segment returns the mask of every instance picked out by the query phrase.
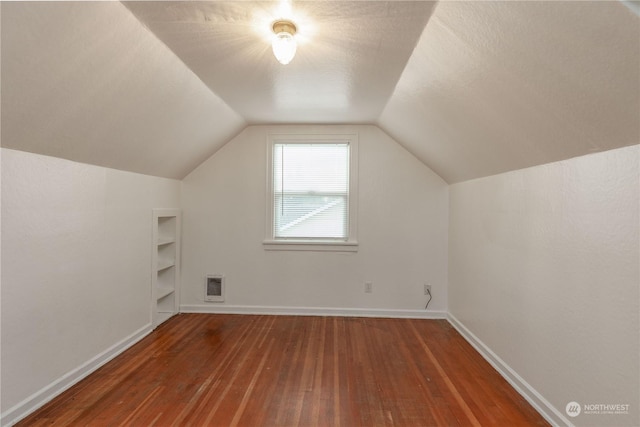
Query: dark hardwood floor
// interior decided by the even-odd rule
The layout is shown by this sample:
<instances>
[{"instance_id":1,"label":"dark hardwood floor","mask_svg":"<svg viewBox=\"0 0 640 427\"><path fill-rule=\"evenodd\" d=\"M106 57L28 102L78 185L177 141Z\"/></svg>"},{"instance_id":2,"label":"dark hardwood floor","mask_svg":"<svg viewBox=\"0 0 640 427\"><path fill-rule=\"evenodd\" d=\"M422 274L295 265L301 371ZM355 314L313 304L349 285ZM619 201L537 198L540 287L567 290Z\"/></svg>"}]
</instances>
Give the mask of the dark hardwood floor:
<instances>
[{"instance_id":1,"label":"dark hardwood floor","mask_svg":"<svg viewBox=\"0 0 640 427\"><path fill-rule=\"evenodd\" d=\"M183 314L171 319L130 349L18 424L22 426L54 425L131 426L442 426L512 426L549 425L445 320L376 319L367 318Z\"/></svg>"}]
</instances>

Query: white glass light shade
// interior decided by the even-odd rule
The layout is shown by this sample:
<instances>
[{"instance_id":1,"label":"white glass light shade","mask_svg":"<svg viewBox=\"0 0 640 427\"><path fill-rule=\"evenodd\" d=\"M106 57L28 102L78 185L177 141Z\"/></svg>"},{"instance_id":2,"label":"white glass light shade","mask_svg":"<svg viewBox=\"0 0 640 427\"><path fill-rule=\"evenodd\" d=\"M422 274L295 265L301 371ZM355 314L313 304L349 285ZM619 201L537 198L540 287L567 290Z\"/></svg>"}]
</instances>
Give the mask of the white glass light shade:
<instances>
[{"instance_id":1,"label":"white glass light shade","mask_svg":"<svg viewBox=\"0 0 640 427\"><path fill-rule=\"evenodd\" d=\"M291 62L295 55L297 47L296 41L293 35L287 32L282 31L276 34L275 35L272 42L272 47L274 55L281 64L285 65Z\"/></svg>"}]
</instances>

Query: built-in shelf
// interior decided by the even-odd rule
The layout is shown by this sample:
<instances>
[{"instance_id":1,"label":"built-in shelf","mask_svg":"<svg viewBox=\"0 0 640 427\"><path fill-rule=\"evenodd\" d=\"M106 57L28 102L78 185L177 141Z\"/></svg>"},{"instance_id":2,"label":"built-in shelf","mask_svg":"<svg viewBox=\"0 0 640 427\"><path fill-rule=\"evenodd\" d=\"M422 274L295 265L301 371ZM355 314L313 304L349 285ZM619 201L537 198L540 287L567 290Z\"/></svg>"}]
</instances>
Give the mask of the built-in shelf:
<instances>
[{"instance_id":1,"label":"built-in shelf","mask_svg":"<svg viewBox=\"0 0 640 427\"><path fill-rule=\"evenodd\" d=\"M165 237L163 238L159 238L157 242L157 245L160 246L167 245L175 242L175 239L170 237Z\"/></svg>"},{"instance_id":2,"label":"built-in shelf","mask_svg":"<svg viewBox=\"0 0 640 427\"><path fill-rule=\"evenodd\" d=\"M175 261L173 260L159 260L158 263L157 267L157 271L161 271L169 268L175 266Z\"/></svg>"},{"instance_id":3,"label":"built-in shelf","mask_svg":"<svg viewBox=\"0 0 640 427\"><path fill-rule=\"evenodd\" d=\"M176 313L168 312L160 312L158 313L157 314L157 323L158 325L162 323L167 320L175 314Z\"/></svg>"},{"instance_id":4,"label":"built-in shelf","mask_svg":"<svg viewBox=\"0 0 640 427\"><path fill-rule=\"evenodd\" d=\"M176 291L172 288L167 288L159 287L157 291L156 300L159 300L166 297L167 296L172 294Z\"/></svg>"},{"instance_id":5,"label":"built-in shelf","mask_svg":"<svg viewBox=\"0 0 640 427\"><path fill-rule=\"evenodd\" d=\"M175 314L179 312L180 249L180 238L181 234L180 223L180 209L153 209L152 281L152 322L154 328Z\"/></svg>"}]
</instances>

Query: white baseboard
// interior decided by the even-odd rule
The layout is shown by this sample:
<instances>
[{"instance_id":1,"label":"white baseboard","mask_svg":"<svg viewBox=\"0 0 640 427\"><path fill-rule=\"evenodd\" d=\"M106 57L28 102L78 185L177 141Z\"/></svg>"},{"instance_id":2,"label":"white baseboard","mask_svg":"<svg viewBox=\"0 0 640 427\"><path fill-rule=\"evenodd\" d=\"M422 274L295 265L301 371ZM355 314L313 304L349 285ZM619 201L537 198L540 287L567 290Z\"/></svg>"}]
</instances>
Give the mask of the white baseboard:
<instances>
[{"instance_id":1,"label":"white baseboard","mask_svg":"<svg viewBox=\"0 0 640 427\"><path fill-rule=\"evenodd\" d=\"M341 308L307 307L266 306L223 305L212 303L214 304L182 305L179 310L184 313L240 314L269 315L291 315L314 316L333 316L356 317L403 318L428 319L446 319L448 314L444 311L422 310L416 310L361 308Z\"/></svg>"},{"instance_id":2,"label":"white baseboard","mask_svg":"<svg viewBox=\"0 0 640 427\"><path fill-rule=\"evenodd\" d=\"M486 360L495 368L516 391L520 394L550 423L555 426L574 426L571 422L559 411L538 392L520 376L485 344L469 330L457 319L451 313L447 313L447 318L451 324L476 350Z\"/></svg>"},{"instance_id":3,"label":"white baseboard","mask_svg":"<svg viewBox=\"0 0 640 427\"><path fill-rule=\"evenodd\" d=\"M4 427L13 425L60 394L68 389L111 360L142 339L152 331L151 323L149 323L122 340L75 369L40 390L6 411L0 415L0 424Z\"/></svg>"}]
</instances>

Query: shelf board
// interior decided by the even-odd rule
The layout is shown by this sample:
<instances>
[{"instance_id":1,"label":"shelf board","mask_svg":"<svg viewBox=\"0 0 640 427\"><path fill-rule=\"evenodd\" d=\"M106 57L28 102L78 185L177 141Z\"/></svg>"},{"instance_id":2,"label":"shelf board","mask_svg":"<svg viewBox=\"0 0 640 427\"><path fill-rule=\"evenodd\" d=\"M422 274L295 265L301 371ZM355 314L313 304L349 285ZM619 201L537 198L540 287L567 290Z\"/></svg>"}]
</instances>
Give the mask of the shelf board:
<instances>
[{"instance_id":1,"label":"shelf board","mask_svg":"<svg viewBox=\"0 0 640 427\"><path fill-rule=\"evenodd\" d=\"M159 260L158 262L157 271L165 270L166 269L174 266L175 265L175 261L171 260Z\"/></svg>"},{"instance_id":2,"label":"shelf board","mask_svg":"<svg viewBox=\"0 0 640 427\"><path fill-rule=\"evenodd\" d=\"M158 246L160 246L170 244L175 242L175 239L171 237L160 237L162 238L158 238L157 245Z\"/></svg>"},{"instance_id":3,"label":"shelf board","mask_svg":"<svg viewBox=\"0 0 640 427\"><path fill-rule=\"evenodd\" d=\"M156 299L159 300L167 296L172 294L175 290L173 288L165 287L159 287L157 290L157 292Z\"/></svg>"},{"instance_id":4,"label":"shelf board","mask_svg":"<svg viewBox=\"0 0 640 427\"><path fill-rule=\"evenodd\" d=\"M175 314L177 314L174 312L158 312L157 315L157 323L158 325L162 323L167 320Z\"/></svg>"}]
</instances>

